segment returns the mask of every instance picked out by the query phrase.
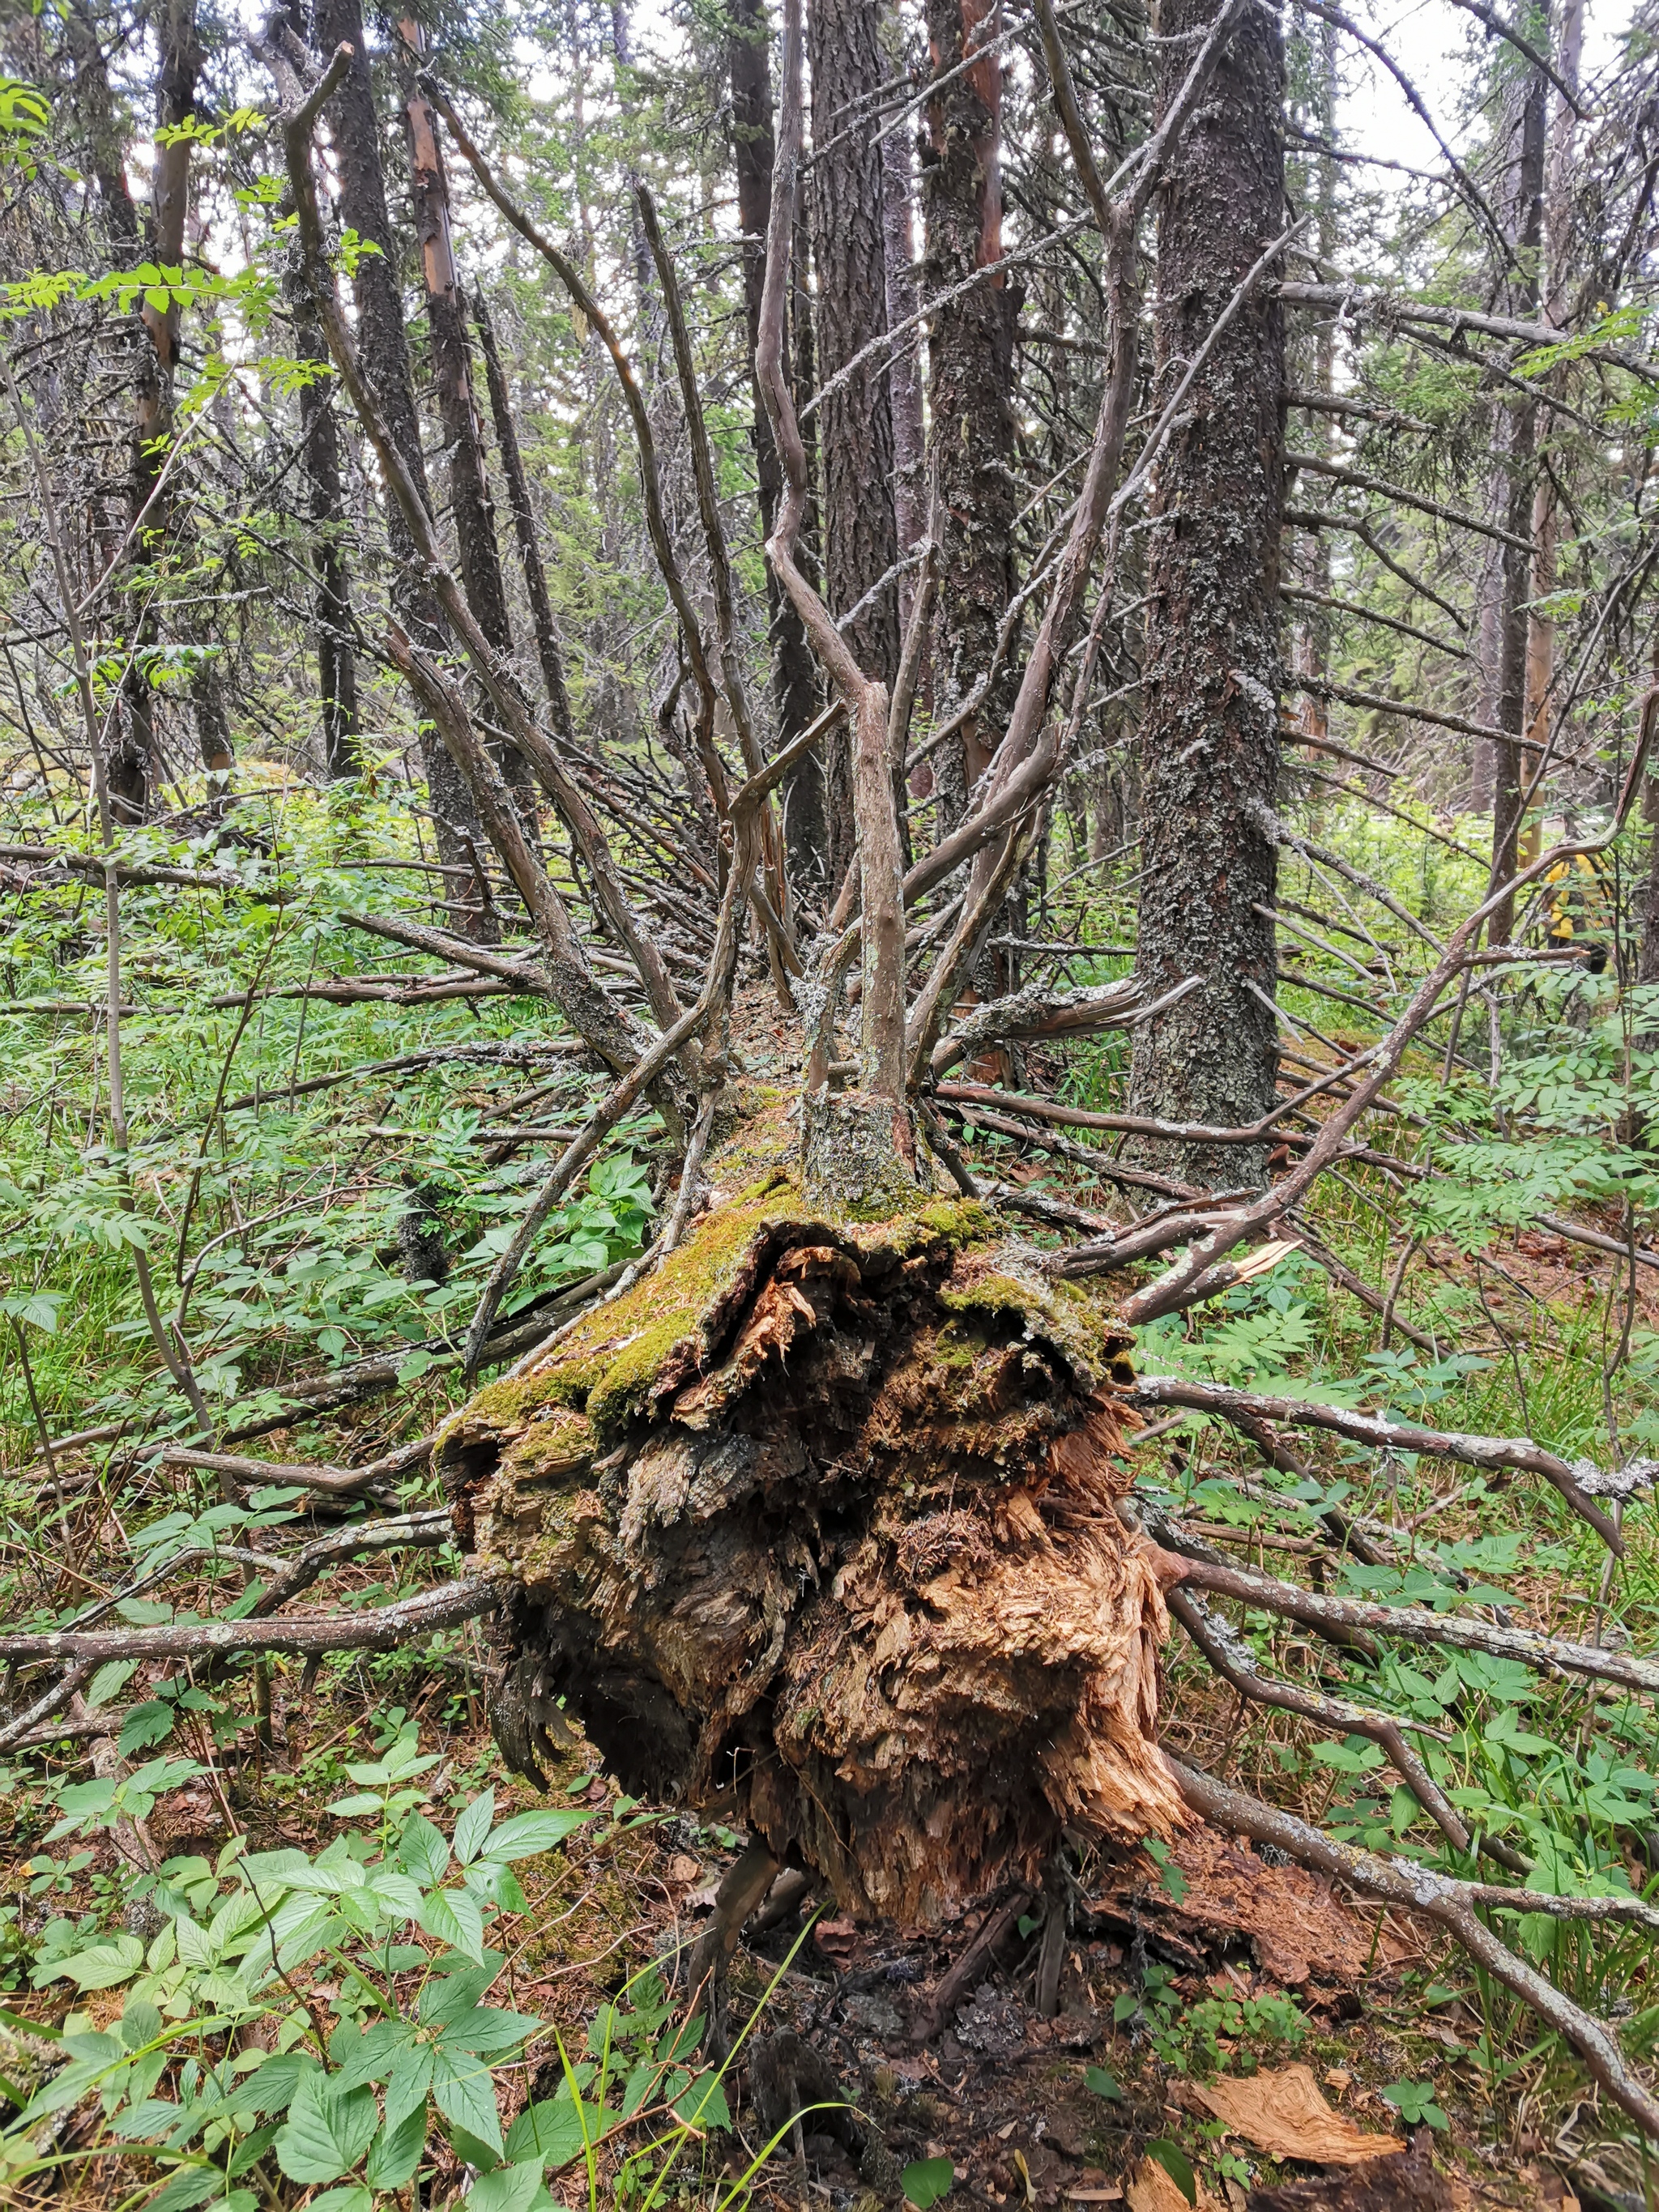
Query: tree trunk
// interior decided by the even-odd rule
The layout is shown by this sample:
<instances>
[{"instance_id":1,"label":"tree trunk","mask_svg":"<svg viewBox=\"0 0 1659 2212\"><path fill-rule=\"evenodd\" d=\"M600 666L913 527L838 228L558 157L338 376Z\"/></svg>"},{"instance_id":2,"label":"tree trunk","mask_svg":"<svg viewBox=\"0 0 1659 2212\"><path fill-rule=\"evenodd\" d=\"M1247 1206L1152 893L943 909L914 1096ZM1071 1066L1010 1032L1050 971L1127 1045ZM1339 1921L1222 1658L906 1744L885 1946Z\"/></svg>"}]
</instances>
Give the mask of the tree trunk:
<instances>
[{"instance_id":1,"label":"tree trunk","mask_svg":"<svg viewBox=\"0 0 1659 2212\"><path fill-rule=\"evenodd\" d=\"M1258 1120L1274 1103L1277 1059L1275 927L1256 908L1273 905L1276 851L1261 813L1274 803L1279 771L1279 586L1284 440L1283 313L1271 289L1258 288L1234 317L1190 392L1191 419L1173 434L1158 466L1147 584L1141 826L1143 872L1136 975L1150 998L1195 975L1203 987L1137 1032L1130 1092L1135 1114L1236 1125ZM1209 94L1182 138L1160 197L1156 331L1159 393L1165 395L1282 222L1284 198L1279 121L1285 70L1279 31L1264 10L1249 10L1224 46ZM1205 0L1172 0L1162 18L1158 106L1164 111L1189 66L1190 44L1212 19ZM1266 1149L1158 1148L1185 1180L1232 1184L1266 1177Z\"/></svg>"},{"instance_id":2,"label":"tree trunk","mask_svg":"<svg viewBox=\"0 0 1659 2212\"><path fill-rule=\"evenodd\" d=\"M434 386L447 463L450 507L459 550L460 578L469 608L489 645L505 658L513 654L511 625L466 342L465 307L454 258L447 183L435 112L416 88L404 107L410 161L411 198L421 254ZM532 840L539 836L536 780L529 763L510 744L501 745L501 771ZM424 35L419 22L404 17L398 27L406 46L416 56L424 52Z\"/></svg>"},{"instance_id":3,"label":"tree trunk","mask_svg":"<svg viewBox=\"0 0 1659 2212\"><path fill-rule=\"evenodd\" d=\"M149 558L164 518L146 509L155 490L164 456L157 445L171 416L171 370L176 348L177 307L159 313L145 301L132 321L133 416L125 528L110 535L109 556L144 516L143 537L131 536L126 562ZM68 18L68 36L76 63L77 87L88 122L91 161L114 258L132 266L142 258L140 222L126 174L124 142L96 24L77 7ZM153 692L138 656L155 638L155 623L146 611L137 618L105 761L112 811L118 823L140 823L149 814L156 761ZM180 122L192 96L196 66L193 12L188 0L172 0L162 15L157 124ZM147 243L155 259L179 261L182 252L190 147L187 142L157 149Z\"/></svg>"},{"instance_id":4,"label":"tree trunk","mask_svg":"<svg viewBox=\"0 0 1659 2212\"><path fill-rule=\"evenodd\" d=\"M944 518L935 640L935 714L941 719L953 712L991 668L999 626L1013 591L1012 530L1019 499L1013 473L1012 333L1021 299L1017 288L1000 275L981 283L934 317L930 343L932 456ZM930 297L1000 259L1002 200L1000 161L1001 61L992 53L951 79L929 100L923 186L927 241L924 283ZM934 760L942 831L960 818L964 799L994 750L1012 694L1005 684L995 688ZM1000 16L995 0L928 0L926 15L935 76L959 68L966 48L993 39Z\"/></svg>"},{"instance_id":5,"label":"tree trunk","mask_svg":"<svg viewBox=\"0 0 1659 2212\"><path fill-rule=\"evenodd\" d=\"M299 402L315 592L319 689L324 772L330 781L350 779L360 772L357 696L349 580L343 547L346 526L337 424L332 404L332 372L310 293L296 256L289 288L297 356L326 372L301 388Z\"/></svg>"},{"instance_id":6,"label":"tree trunk","mask_svg":"<svg viewBox=\"0 0 1659 2212\"><path fill-rule=\"evenodd\" d=\"M763 542L772 534L783 495L782 470L753 368L764 278L765 244L772 190L774 146L768 33L762 0L732 0L728 52L739 228L744 238L743 276L758 504ZM781 750L810 725L821 703L816 668L799 617L768 565L767 590L776 744ZM822 761L810 757L799 762L784 779L781 805L790 876L797 888L823 884L827 871L827 828Z\"/></svg>"},{"instance_id":7,"label":"tree trunk","mask_svg":"<svg viewBox=\"0 0 1659 2212\"><path fill-rule=\"evenodd\" d=\"M879 30L881 0L813 0L807 17L814 169L811 222L817 315L817 374L827 385L887 328L883 167L872 102L884 76ZM822 463L824 598L837 619L860 610L843 634L866 674L891 687L898 659L897 599L894 582L881 583L898 558L892 491L893 428L884 366L872 359L822 406L819 438ZM851 735L845 721L826 741L830 880L839 884L854 853Z\"/></svg>"},{"instance_id":8,"label":"tree trunk","mask_svg":"<svg viewBox=\"0 0 1659 2212\"><path fill-rule=\"evenodd\" d=\"M1511 736L1495 744L1491 878L1494 887L1515 875L1519 857L1527 757L1522 743L1527 715L1528 616L1533 565L1528 553L1508 543L1494 548L1481 629L1487 689L1483 720ZM1531 69L1520 88L1519 111L1504 137L1504 177L1499 204L1517 261L1506 288L1507 313L1522 319L1535 319L1540 299L1538 258L1541 241L1547 80ZM1492 499L1494 518L1513 537L1528 539L1532 520L1537 415L1535 401L1510 394L1496 407ZM1514 927L1513 901L1505 896L1487 924L1491 943L1506 943Z\"/></svg>"},{"instance_id":9,"label":"tree trunk","mask_svg":"<svg viewBox=\"0 0 1659 2212\"><path fill-rule=\"evenodd\" d=\"M489 1387L446 1425L437 1448L463 1548L509 1585L491 1721L510 1765L532 1773L569 1709L629 1791L739 1820L779 1858L817 1869L854 1913L933 1921L1012 1874L1036 1876L1066 1829L1133 1843L1181 1825L1182 1806L1157 1742L1158 1650L1167 1627L1155 1551L1122 1528L1113 1508L1129 1486L1115 1401L1126 1342L1103 1310L1043 1283L981 1207L940 1201L890 1221L857 1223L819 1212L779 1170L752 1196L708 1216L690 1243L618 1304L601 1309L526 1376ZM781 1121L743 1131L734 1176L794 1141Z\"/></svg>"},{"instance_id":10,"label":"tree trunk","mask_svg":"<svg viewBox=\"0 0 1659 2212\"><path fill-rule=\"evenodd\" d=\"M1534 547L1529 595L1526 733L1540 746L1548 743L1555 654L1554 620L1538 607L1556 588L1557 516L1555 487L1550 473L1540 465L1537 472L1530 526ZM1570 311L1569 293L1572 254L1574 194L1580 179L1575 161L1577 118L1572 102L1556 92L1549 132L1541 215L1541 240L1545 274L1542 298L1544 319L1559 327ZM1585 0L1565 0L1556 27L1554 65L1561 81L1576 96L1581 72ZM1565 458L1559 444L1553 457L1559 461ZM1553 428L1556 417L1545 418Z\"/></svg>"},{"instance_id":11,"label":"tree trunk","mask_svg":"<svg viewBox=\"0 0 1659 2212\"><path fill-rule=\"evenodd\" d=\"M397 247L387 206L377 116L360 0L318 0L315 35L325 53L349 43L354 58L331 106L331 129L343 222L380 251L359 256L353 279L362 360L397 449L427 506L430 507L398 284ZM485 842L467 786L434 732L422 726L419 741L441 859L452 872L471 871ZM398 619L416 646L441 653L447 646L447 629L431 590L414 566L412 541L395 504L388 504L386 524L395 569L391 596ZM498 933L493 917L468 902L458 872L445 877L452 927L471 937L489 941Z\"/></svg>"},{"instance_id":12,"label":"tree trunk","mask_svg":"<svg viewBox=\"0 0 1659 2212\"><path fill-rule=\"evenodd\" d=\"M893 500L898 553L906 557L926 535L927 511L924 411L918 331L900 343L885 380L893 431ZM889 131L881 146L886 327L894 330L916 314L920 302L915 271L912 131L907 127ZM886 75L890 78L902 64L902 29L896 9L889 2L882 15L882 50ZM914 570L898 579L898 612L901 639L908 629L916 581Z\"/></svg>"},{"instance_id":13,"label":"tree trunk","mask_svg":"<svg viewBox=\"0 0 1659 2212\"><path fill-rule=\"evenodd\" d=\"M556 735L568 743L574 734L574 726L545 571L540 551L535 515L517 434L510 392L483 291L474 289L471 301L483 358L493 422L537 643L538 654Z\"/></svg>"}]
</instances>

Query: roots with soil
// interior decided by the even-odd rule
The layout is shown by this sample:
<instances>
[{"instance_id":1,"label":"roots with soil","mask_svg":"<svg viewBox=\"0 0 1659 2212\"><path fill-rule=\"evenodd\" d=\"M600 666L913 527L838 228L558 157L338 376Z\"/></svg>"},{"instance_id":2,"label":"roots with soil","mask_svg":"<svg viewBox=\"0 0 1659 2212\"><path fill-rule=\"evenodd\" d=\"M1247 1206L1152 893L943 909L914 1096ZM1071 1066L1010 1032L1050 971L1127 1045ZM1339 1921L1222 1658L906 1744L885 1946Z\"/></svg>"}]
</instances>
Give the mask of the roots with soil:
<instances>
[{"instance_id":1,"label":"roots with soil","mask_svg":"<svg viewBox=\"0 0 1659 2212\"><path fill-rule=\"evenodd\" d=\"M565 1704L631 1791L739 1819L776 1858L816 1869L854 1913L927 1922L1015 1873L1035 1879L1066 1833L1136 1841L1181 1824L1184 1804L1156 1742L1159 1648L1168 1628L1154 1549L1119 1522L1127 1341L1084 1291L1049 1281L982 1207L918 1199L912 1212L872 1224L828 1218L783 1179L714 1215L661 1272L584 1323L527 1373L484 1391L444 1432L439 1448L463 1540L508 1588L495 1726L509 1762L532 1772Z\"/></svg>"}]
</instances>

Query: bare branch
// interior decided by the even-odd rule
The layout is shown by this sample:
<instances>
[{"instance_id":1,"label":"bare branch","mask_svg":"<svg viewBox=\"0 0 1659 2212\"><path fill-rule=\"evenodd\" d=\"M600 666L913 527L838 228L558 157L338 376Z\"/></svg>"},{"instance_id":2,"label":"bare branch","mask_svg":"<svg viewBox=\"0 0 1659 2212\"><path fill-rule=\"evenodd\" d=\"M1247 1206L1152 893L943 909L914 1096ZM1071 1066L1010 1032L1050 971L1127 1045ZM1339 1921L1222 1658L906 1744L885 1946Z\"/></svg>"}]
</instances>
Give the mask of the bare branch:
<instances>
[{"instance_id":1,"label":"bare branch","mask_svg":"<svg viewBox=\"0 0 1659 2212\"><path fill-rule=\"evenodd\" d=\"M1447 1929L1478 1963L1528 2006L1576 2050L1592 2075L1653 2141L1659 2142L1659 2102L1632 2076L1616 2036L1608 2027L1576 2005L1536 1970L1504 1945L1476 1916L1475 1907L1514 1899L1521 1911L1532 1909L1529 1893L1492 1892L1488 1886L1458 1883L1405 1859L1389 1860L1337 1842L1297 1818L1224 1786L1177 1757L1166 1753L1173 1776L1188 1804L1211 1823L1275 1845L1302 1864L1365 1893L1422 1915ZM1601 1917L1601 1899L1570 1899L1537 1909L1559 1911L1560 1903L1587 1909L1571 1917Z\"/></svg>"},{"instance_id":2,"label":"bare branch","mask_svg":"<svg viewBox=\"0 0 1659 2212\"><path fill-rule=\"evenodd\" d=\"M47 1659L89 1660L201 1657L251 1652L308 1654L354 1650L391 1650L492 1611L499 1601L497 1585L480 1578L448 1583L373 1611L336 1612L273 1621L210 1621L108 1631L58 1630L0 1638L0 1662L20 1663Z\"/></svg>"},{"instance_id":3,"label":"bare branch","mask_svg":"<svg viewBox=\"0 0 1659 2212\"><path fill-rule=\"evenodd\" d=\"M1129 1394L1135 1403L1181 1406L1226 1417L1237 1411L1260 1419L1321 1429L1378 1449L1444 1458L1494 1472L1518 1470L1542 1475L1620 1557L1623 1547L1615 1525L1580 1488L1568 1463L1531 1440L1492 1437L1436 1431L1374 1413L1167 1376L1139 1376Z\"/></svg>"}]
</instances>

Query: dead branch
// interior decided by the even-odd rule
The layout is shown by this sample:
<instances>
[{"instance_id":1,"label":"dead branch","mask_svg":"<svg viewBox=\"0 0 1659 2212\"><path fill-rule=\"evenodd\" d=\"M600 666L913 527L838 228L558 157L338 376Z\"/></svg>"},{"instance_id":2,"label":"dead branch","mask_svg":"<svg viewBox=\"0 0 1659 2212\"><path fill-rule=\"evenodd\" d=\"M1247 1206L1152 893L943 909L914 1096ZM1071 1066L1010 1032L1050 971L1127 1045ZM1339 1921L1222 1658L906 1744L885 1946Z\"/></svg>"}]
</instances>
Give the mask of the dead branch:
<instances>
[{"instance_id":1,"label":"dead branch","mask_svg":"<svg viewBox=\"0 0 1659 2212\"><path fill-rule=\"evenodd\" d=\"M1410 490L1316 454L1287 451L1285 457L1286 469L1308 471L1381 496L1526 553L1532 551L1530 540L1516 536L1496 525Z\"/></svg>"},{"instance_id":2,"label":"dead branch","mask_svg":"<svg viewBox=\"0 0 1659 2212\"><path fill-rule=\"evenodd\" d=\"M273 1462L168 1444L161 1455L164 1464L195 1468L226 1476L244 1486L294 1486L336 1496L351 1496L418 1469L428 1462L434 1437L428 1434L357 1468L315 1464Z\"/></svg>"},{"instance_id":3,"label":"dead branch","mask_svg":"<svg viewBox=\"0 0 1659 2212\"><path fill-rule=\"evenodd\" d=\"M768 559L801 621L813 650L843 701L853 726L853 787L861 915L860 1086L866 1094L890 1109L898 1154L913 1162L914 1139L906 1108L906 1042L903 983L904 931L897 823L888 756L889 696L885 685L868 678L794 556L809 495L808 464L781 356L802 128L800 7L798 0L785 0L781 89L764 283L754 367L785 475L786 495L767 546Z\"/></svg>"},{"instance_id":4,"label":"dead branch","mask_svg":"<svg viewBox=\"0 0 1659 2212\"><path fill-rule=\"evenodd\" d=\"M728 803L725 772L713 742L717 689L702 630L676 555L661 503L660 475L653 434L639 379L611 322L574 264L512 199L463 125L445 89L424 70L418 76L419 87L440 114L481 186L504 218L549 264L610 356L629 417L638 457L648 535L685 642L686 655L699 696L698 747L717 811L723 815Z\"/></svg>"},{"instance_id":5,"label":"dead branch","mask_svg":"<svg viewBox=\"0 0 1659 2212\"><path fill-rule=\"evenodd\" d=\"M1111 983L1056 994L1036 985L975 1006L955 1029L933 1048L930 1062L934 1075L988 1044L1095 1034L1106 1030L1133 1026L1164 1011L1200 986L1199 978L1188 979L1150 1005L1143 1004L1140 984L1132 976Z\"/></svg>"},{"instance_id":6,"label":"dead branch","mask_svg":"<svg viewBox=\"0 0 1659 2212\"><path fill-rule=\"evenodd\" d=\"M353 1650L391 1650L492 1611L500 1596L495 1583L476 1578L453 1581L370 1612L339 1612L258 1622L225 1620L104 1631L52 1630L0 1638L0 1662L20 1664L47 1660L166 1659L264 1652L299 1655Z\"/></svg>"},{"instance_id":7,"label":"dead branch","mask_svg":"<svg viewBox=\"0 0 1659 2212\"><path fill-rule=\"evenodd\" d=\"M396 915L379 915L344 910L336 918L347 927L416 949L507 982L517 989L550 994L550 981L527 957L513 958L461 939L445 930L419 924Z\"/></svg>"},{"instance_id":8,"label":"dead branch","mask_svg":"<svg viewBox=\"0 0 1659 2212\"><path fill-rule=\"evenodd\" d=\"M1203 1293L1200 1286L1209 1271L1234 1245L1261 1232L1305 1192L1337 1156L1350 1127L1378 1098L1402 1061L1407 1048L1433 1012L1492 915L1510 908L1516 894L1565 861L1601 852L1620 834L1644 778L1653 732L1651 717L1644 716L1611 823L1600 839L1564 842L1548 848L1510 881L1498 887L1454 932L1439 962L1424 981L1390 1032L1374 1050L1370 1073L1326 1121L1302 1160L1271 1191L1215 1225L1209 1236L1192 1246L1184 1260L1125 1302L1121 1316L1131 1328L1182 1308Z\"/></svg>"},{"instance_id":9,"label":"dead branch","mask_svg":"<svg viewBox=\"0 0 1659 2212\"><path fill-rule=\"evenodd\" d=\"M1147 1514L1147 1527L1185 1564L1176 1580L1300 1622L1322 1634L1331 1629L1375 1632L1412 1643L1480 1651L1518 1661L1544 1674L1576 1675L1611 1683L1650 1696L1659 1695L1659 1663L1620 1652L1422 1608L1335 1597L1236 1569L1219 1562L1193 1558L1176 1526Z\"/></svg>"},{"instance_id":10,"label":"dead branch","mask_svg":"<svg viewBox=\"0 0 1659 2212\"><path fill-rule=\"evenodd\" d=\"M277 44L256 47L273 73L287 106L283 132L305 268L331 353L434 592L515 745L529 759L576 841L606 920L629 954L659 1024L669 1026L682 1011L659 953L636 917L618 878L608 841L550 740L534 721L510 672L485 639L447 563L424 501L396 448L365 377L325 259L313 163L312 137L317 114L343 76L350 50L343 47L302 100L294 70ZM493 763L471 733L470 718L451 685L400 633L390 641L403 673L421 676L420 696L439 720L444 743L475 787L475 799L543 939L552 992L573 1026L618 1070L632 1065L647 1042L600 993L565 905L522 833Z\"/></svg>"},{"instance_id":11,"label":"dead branch","mask_svg":"<svg viewBox=\"0 0 1659 2212\"><path fill-rule=\"evenodd\" d=\"M1244 1698L1319 1722L1330 1728L1363 1735L1382 1749L1411 1793L1456 1851L1468 1853L1472 1844L1468 1828L1405 1739L1397 1719L1326 1693L1306 1691L1268 1675L1260 1668L1236 1633L1190 1593L1178 1589L1167 1593L1167 1603L1209 1664Z\"/></svg>"},{"instance_id":12,"label":"dead branch","mask_svg":"<svg viewBox=\"0 0 1659 2212\"><path fill-rule=\"evenodd\" d=\"M271 880L251 880L231 871L192 870L145 861L120 860L114 864L117 880L124 886L171 886L254 896L263 902L280 902L287 894L279 875L273 870ZM0 860L63 868L70 873L103 880L106 865L102 857L64 848L0 842Z\"/></svg>"},{"instance_id":13,"label":"dead branch","mask_svg":"<svg viewBox=\"0 0 1659 2212\"><path fill-rule=\"evenodd\" d=\"M96 1662L83 1659L72 1666L54 1683L0 1729L0 1753L23 1747L40 1724L46 1722L82 1688L95 1670Z\"/></svg>"},{"instance_id":14,"label":"dead branch","mask_svg":"<svg viewBox=\"0 0 1659 2212\"><path fill-rule=\"evenodd\" d=\"M1237 1412L1263 1420L1322 1429L1378 1449L1444 1458L1496 1473L1519 1470L1543 1476L1620 1557L1623 1548L1616 1527L1577 1484L1569 1464L1528 1438L1512 1439L1440 1431L1394 1420L1388 1416L1167 1376L1139 1376L1129 1394L1132 1401L1150 1406L1179 1406L1228 1418Z\"/></svg>"},{"instance_id":15,"label":"dead branch","mask_svg":"<svg viewBox=\"0 0 1659 2212\"><path fill-rule=\"evenodd\" d=\"M1476 1907L1527 1899L1517 1909L1532 1910L1532 1893L1492 1891L1489 1886L1459 1883L1404 1859L1388 1861L1364 1850L1336 1842L1300 1820L1222 1784L1179 1758L1166 1752L1176 1782L1190 1807L1214 1825L1273 1845L1310 1869L1428 1918L1447 1929L1480 1966L1515 1994L1571 2045L1594 2077L1652 2140L1659 2141L1659 2104L1632 2075L1613 2030L1565 1997L1544 1976L1504 1945L1477 1917ZM1540 1902L1536 1908L1559 1915L1563 1905L1577 1908L1571 1917L1601 1917L1603 1900L1572 1899Z\"/></svg>"}]
</instances>

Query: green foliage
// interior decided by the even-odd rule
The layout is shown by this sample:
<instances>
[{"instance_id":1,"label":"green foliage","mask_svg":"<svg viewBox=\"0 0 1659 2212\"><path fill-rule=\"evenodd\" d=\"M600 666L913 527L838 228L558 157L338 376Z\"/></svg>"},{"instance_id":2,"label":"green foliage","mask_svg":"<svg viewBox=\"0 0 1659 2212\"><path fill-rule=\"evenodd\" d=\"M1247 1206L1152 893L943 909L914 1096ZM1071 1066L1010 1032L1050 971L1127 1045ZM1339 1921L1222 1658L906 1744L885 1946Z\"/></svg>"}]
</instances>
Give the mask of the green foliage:
<instances>
[{"instance_id":1,"label":"green foliage","mask_svg":"<svg viewBox=\"0 0 1659 2212\"><path fill-rule=\"evenodd\" d=\"M905 2199L920 2212L929 2212L929 2208L950 2193L955 2178L952 2162L949 2157L936 2157L912 2162L904 2168L901 2181Z\"/></svg>"},{"instance_id":2,"label":"green foliage","mask_svg":"<svg viewBox=\"0 0 1659 2212\"><path fill-rule=\"evenodd\" d=\"M1433 2086L1430 2083L1401 2081L1385 2086L1381 2093L1385 2100L1395 2106L1408 2127L1425 2124L1442 2132L1448 2130L1449 2124L1446 2116L1434 2100Z\"/></svg>"},{"instance_id":3,"label":"green foliage","mask_svg":"<svg viewBox=\"0 0 1659 2212\"><path fill-rule=\"evenodd\" d=\"M555 1848L592 1817L588 1812L546 1808L496 1820L493 1791L468 1803L448 1836L384 1788L346 1812L379 1816L373 1838L343 1834L323 1850L248 1852L238 1836L213 1863L176 1858L133 1887L163 1923L153 1938L52 1923L32 1959L33 1982L71 1981L79 1991L125 1990L120 2016L101 2031L72 2014L61 2045L67 2063L25 2102L0 2138L0 2169L14 2184L50 2168L41 2121L91 2100L106 2142L145 2151L167 2174L175 2204L239 2197L234 2185L269 2159L295 2185L347 2185L365 2203L410 2184L438 2131L471 2162L501 2173L488 2201L538 2205L541 2173L574 2160L615 2126L658 2115L669 2120L676 2153L692 2130L728 2119L717 2079L690 2061L702 2024L675 2020L653 1974L642 1977L595 2021L589 2041L598 2058L569 2072L557 2098L529 2106L505 2135L498 2115L499 2075L544 2028L539 2019L485 2001L506 1963L483 1935L527 1910L511 1866ZM331 2030L301 1988L322 1961L339 1978ZM427 1765L399 1733L375 1771L389 1784ZM73 1878L85 1854L64 1864L38 1858L37 1890Z\"/></svg>"}]
</instances>

